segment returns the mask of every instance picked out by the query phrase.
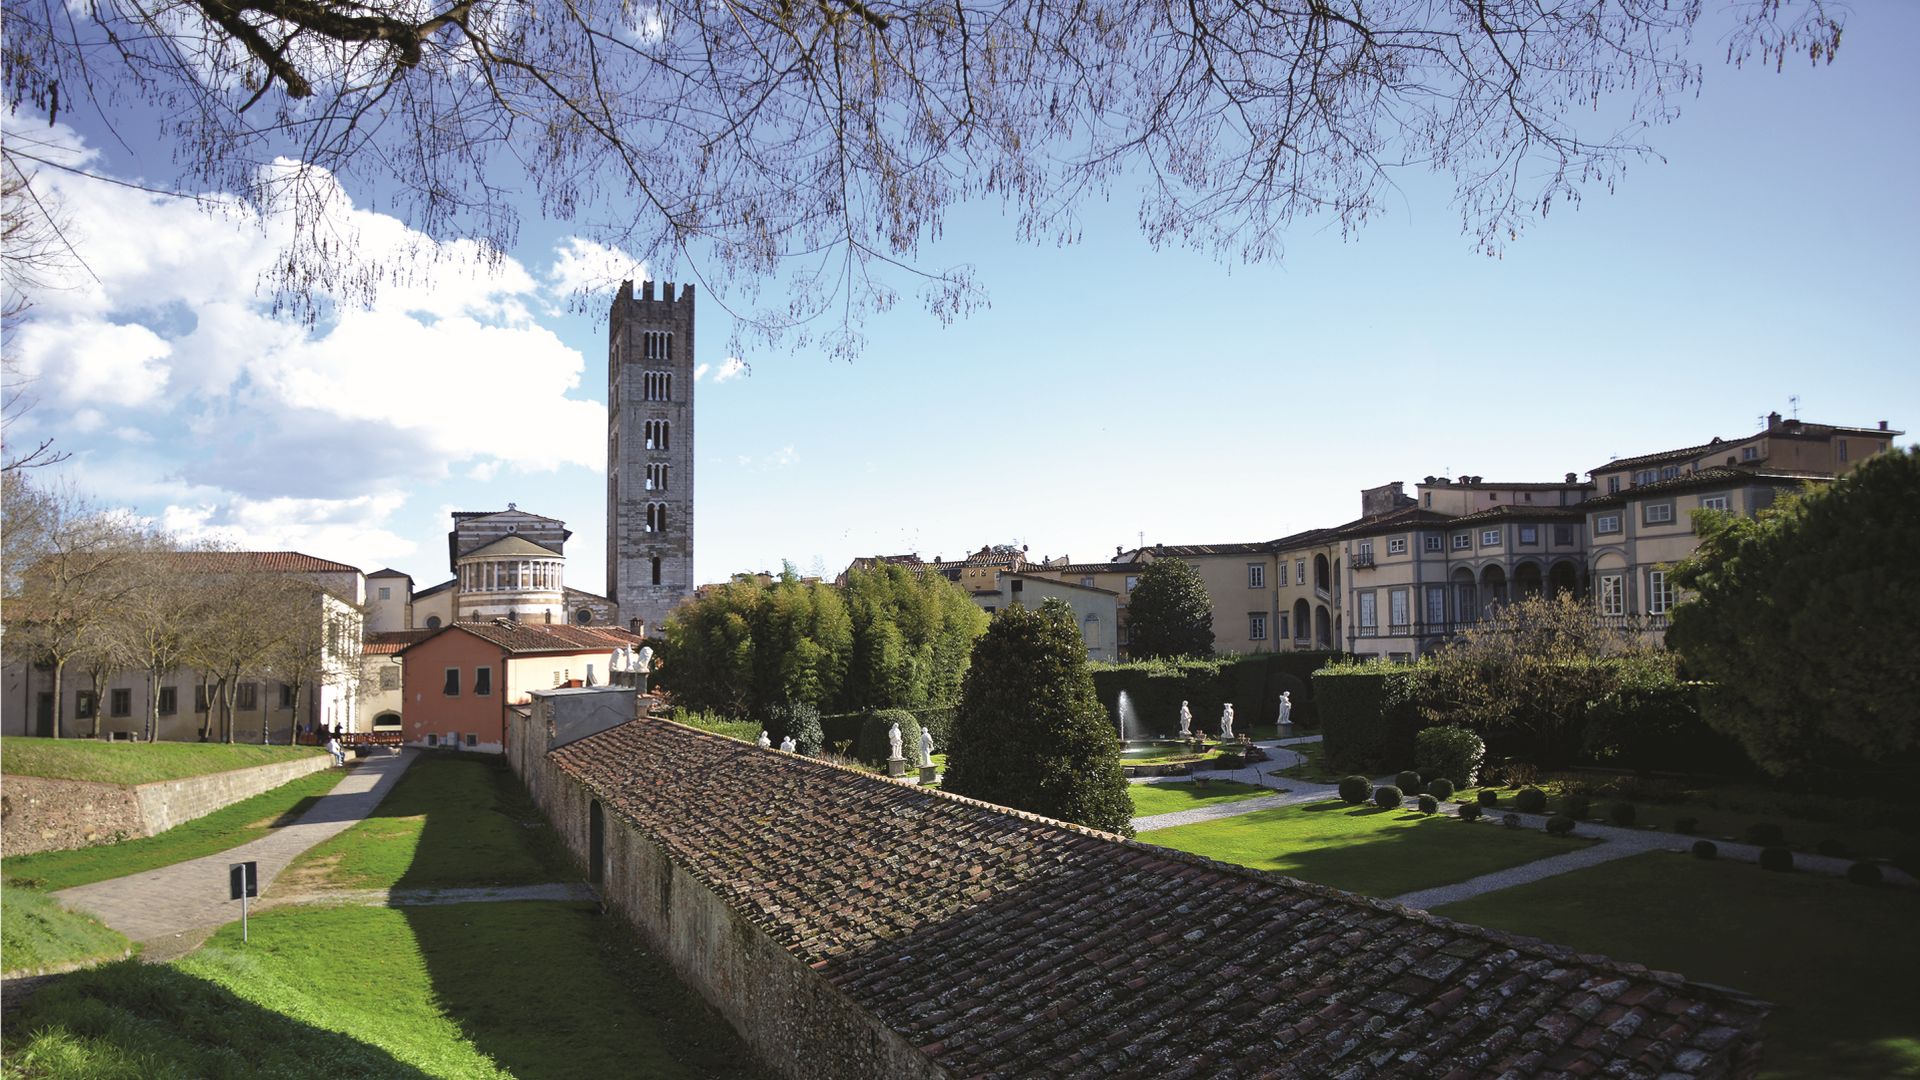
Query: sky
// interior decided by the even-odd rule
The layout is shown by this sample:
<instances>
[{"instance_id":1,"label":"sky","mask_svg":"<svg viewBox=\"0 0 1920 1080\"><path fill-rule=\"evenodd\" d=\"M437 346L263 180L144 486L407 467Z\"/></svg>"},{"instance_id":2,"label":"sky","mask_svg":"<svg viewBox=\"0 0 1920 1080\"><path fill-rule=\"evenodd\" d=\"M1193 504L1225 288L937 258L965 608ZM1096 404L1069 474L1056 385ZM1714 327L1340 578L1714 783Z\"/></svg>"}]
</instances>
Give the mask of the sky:
<instances>
[{"instance_id":1,"label":"sky","mask_svg":"<svg viewBox=\"0 0 1920 1080\"><path fill-rule=\"evenodd\" d=\"M1249 266L1147 244L1126 191L1083 209L1083 241L1067 246L1020 244L996 204L961 207L922 262L970 265L989 295L987 307L946 326L910 303L870 320L856 360L782 349L730 354L728 315L709 301L697 325L695 573L700 582L782 565L831 576L855 556L909 552L953 558L992 542L1090 562L1137 545L1260 541L1357 517L1360 488L1435 475L1550 481L1627 456L1751 432L1771 410L1817 422L1901 428L1920 443L1920 73L1905 46L1920 36L1920 4L1872 0L1854 8L1836 64L1784 71L1709 64L1700 93L1650 139L1661 155L1534 224L1495 259L1476 252L1443 183L1409 176L1390 209L1354 234L1313 222L1289 232L1279 261ZM29 373L35 405L8 435L18 445L51 434L72 457L44 473L183 535L408 571L420 587L445 579L449 512L517 507L568 522L568 584L598 593L604 584L606 318L569 310L572 289L624 270L625 261L554 228L531 227L506 264L482 273L445 259L375 304L308 328L274 316L254 288L275 247L276 228L100 182L55 179L91 276L40 296L32 319L4 345ZM63 142L99 171L134 181L162 177L167 153L21 115L7 127ZM360 210L359 225L376 248L417 241L395 220Z\"/></svg>"}]
</instances>

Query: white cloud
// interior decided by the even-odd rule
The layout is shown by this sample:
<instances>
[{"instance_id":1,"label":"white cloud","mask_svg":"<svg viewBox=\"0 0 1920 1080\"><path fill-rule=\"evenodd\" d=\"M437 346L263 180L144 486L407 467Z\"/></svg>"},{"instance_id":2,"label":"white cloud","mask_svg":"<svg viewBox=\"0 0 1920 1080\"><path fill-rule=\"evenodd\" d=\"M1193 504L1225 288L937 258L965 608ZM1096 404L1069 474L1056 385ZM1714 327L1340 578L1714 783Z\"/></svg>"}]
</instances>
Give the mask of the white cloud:
<instances>
[{"instance_id":1,"label":"white cloud","mask_svg":"<svg viewBox=\"0 0 1920 1080\"><path fill-rule=\"evenodd\" d=\"M170 367L161 362L173 352L170 344L144 326L103 321L32 321L22 328L14 342L24 376L35 380L35 393L91 413L91 424L78 430L92 431L104 424L104 417L94 406L144 407L154 401L165 387Z\"/></svg>"},{"instance_id":2,"label":"white cloud","mask_svg":"<svg viewBox=\"0 0 1920 1080\"><path fill-rule=\"evenodd\" d=\"M407 499L404 491L385 492L333 500L281 497L257 500L237 498L223 505L204 504L168 505L160 515L159 525L184 540L215 540L248 550L296 550L372 570L401 560L415 551L418 545L384 526Z\"/></svg>"},{"instance_id":3,"label":"white cloud","mask_svg":"<svg viewBox=\"0 0 1920 1080\"><path fill-rule=\"evenodd\" d=\"M742 360L736 357L730 357L723 362L715 373L713 381L717 383L728 381L748 372L748 365Z\"/></svg>"},{"instance_id":4,"label":"white cloud","mask_svg":"<svg viewBox=\"0 0 1920 1080\"><path fill-rule=\"evenodd\" d=\"M73 430L83 433L89 433L99 430L105 423L105 415L95 409L89 408L83 408L72 415L68 422Z\"/></svg>"},{"instance_id":5,"label":"white cloud","mask_svg":"<svg viewBox=\"0 0 1920 1080\"><path fill-rule=\"evenodd\" d=\"M547 274L546 280L551 291L559 295L596 293L616 288L621 281L630 280L638 284L650 278L646 264L622 250L576 236L569 236L556 245L554 261Z\"/></svg>"},{"instance_id":6,"label":"white cloud","mask_svg":"<svg viewBox=\"0 0 1920 1080\"><path fill-rule=\"evenodd\" d=\"M701 363L694 368L694 380L697 382L704 378L711 368L711 364Z\"/></svg>"}]
</instances>

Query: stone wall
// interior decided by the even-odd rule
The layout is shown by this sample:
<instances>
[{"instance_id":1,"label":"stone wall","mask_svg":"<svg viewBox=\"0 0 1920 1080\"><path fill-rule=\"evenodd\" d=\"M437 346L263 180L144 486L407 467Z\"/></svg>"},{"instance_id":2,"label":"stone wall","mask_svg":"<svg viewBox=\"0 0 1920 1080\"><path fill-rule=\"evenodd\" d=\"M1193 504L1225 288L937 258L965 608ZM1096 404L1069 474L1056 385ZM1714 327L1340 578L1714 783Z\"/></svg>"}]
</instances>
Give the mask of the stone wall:
<instances>
[{"instance_id":1,"label":"stone wall","mask_svg":"<svg viewBox=\"0 0 1920 1080\"><path fill-rule=\"evenodd\" d=\"M785 950L673 860L658 842L608 808L603 808L605 836L601 895L605 903L620 911L668 961L678 975L717 1009L765 1065L794 1080L933 1080L949 1075L869 1011L854 1003L825 978ZM574 777L555 767L546 755L544 729L517 714L511 718L508 757L538 805L582 865L589 863L593 793Z\"/></svg>"},{"instance_id":2,"label":"stone wall","mask_svg":"<svg viewBox=\"0 0 1920 1080\"><path fill-rule=\"evenodd\" d=\"M5 780L4 809L0 816L0 846L8 856L81 847L153 835L330 766L331 758L322 752L288 761L201 776L129 786L11 775Z\"/></svg>"}]
</instances>

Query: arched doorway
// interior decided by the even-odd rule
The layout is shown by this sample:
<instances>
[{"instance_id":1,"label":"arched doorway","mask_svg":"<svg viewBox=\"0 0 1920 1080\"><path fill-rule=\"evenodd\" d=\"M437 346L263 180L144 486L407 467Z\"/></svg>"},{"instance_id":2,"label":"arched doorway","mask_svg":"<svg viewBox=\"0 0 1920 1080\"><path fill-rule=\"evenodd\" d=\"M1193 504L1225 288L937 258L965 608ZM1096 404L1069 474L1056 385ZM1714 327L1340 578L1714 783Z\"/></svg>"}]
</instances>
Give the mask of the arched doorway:
<instances>
[{"instance_id":1,"label":"arched doorway","mask_svg":"<svg viewBox=\"0 0 1920 1080\"><path fill-rule=\"evenodd\" d=\"M1538 563L1527 561L1515 566L1514 581L1515 597L1521 599L1542 595L1544 591L1544 584L1542 572Z\"/></svg>"},{"instance_id":2,"label":"arched doorway","mask_svg":"<svg viewBox=\"0 0 1920 1080\"><path fill-rule=\"evenodd\" d=\"M1333 634L1330 613L1326 606L1316 606L1314 613L1315 642L1318 649L1329 649L1333 647Z\"/></svg>"},{"instance_id":3,"label":"arched doorway","mask_svg":"<svg viewBox=\"0 0 1920 1080\"><path fill-rule=\"evenodd\" d=\"M1292 607L1292 636L1296 642L1304 644L1310 641L1312 615L1308 600L1298 599Z\"/></svg>"},{"instance_id":4,"label":"arched doorway","mask_svg":"<svg viewBox=\"0 0 1920 1080\"><path fill-rule=\"evenodd\" d=\"M1323 594L1331 593L1331 573L1329 559L1323 554L1315 554L1314 559L1314 583L1316 590Z\"/></svg>"},{"instance_id":5,"label":"arched doorway","mask_svg":"<svg viewBox=\"0 0 1920 1080\"><path fill-rule=\"evenodd\" d=\"M1504 568L1497 564L1484 567L1480 580L1482 613L1489 613L1495 608L1505 603L1508 598L1508 579Z\"/></svg>"},{"instance_id":6,"label":"arched doorway","mask_svg":"<svg viewBox=\"0 0 1920 1080\"><path fill-rule=\"evenodd\" d=\"M1567 594L1579 596L1579 569L1573 562L1562 560L1553 564L1547 578L1549 595Z\"/></svg>"},{"instance_id":7,"label":"arched doorway","mask_svg":"<svg viewBox=\"0 0 1920 1080\"><path fill-rule=\"evenodd\" d=\"M590 804L589 838L589 881L596 885L601 884L603 879L605 836L604 814L601 804L596 800Z\"/></svg>"},{"instance_id":8,"label":"arched doorway","mask_svg":"<svg viewBox=\"0 0 1920 1080\"><path fill-rule=\"evenodd\" d=\"M1453 622L1458 623L1469 623L1477 620L1479 611L1475 579L1472 571L1464 566L1454 570L1451 576L1451 582L1453 594Z\"/></svg>"}]
</instances>

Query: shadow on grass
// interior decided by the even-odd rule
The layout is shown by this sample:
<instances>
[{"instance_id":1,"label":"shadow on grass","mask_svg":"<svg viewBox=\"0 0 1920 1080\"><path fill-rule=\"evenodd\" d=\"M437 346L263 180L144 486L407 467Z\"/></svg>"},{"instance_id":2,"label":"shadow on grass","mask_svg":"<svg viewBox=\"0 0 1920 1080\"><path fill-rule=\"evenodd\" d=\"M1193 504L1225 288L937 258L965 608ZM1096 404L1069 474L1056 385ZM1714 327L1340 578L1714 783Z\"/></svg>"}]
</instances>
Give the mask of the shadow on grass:
<instances>
[{"instance_id":1,"label":"shadow on grass","mask_svg":"<svg viewBox=\"0 0 1920 1080\"><path fill-rule=\"evenodd\" d=\"M8 1075L55 1078L122 1076L169 1080L266 1076L321 1080L344 1077L427 1078L428 1074L344 1033L323 1030L254 1004L209 981L163 966L128 960L68 975L34 993L8 1021L5 1042Z\"/></svg>"},{"instance_id":2,"label":"shadow on grass","mask_svg":"<svg viewBox=\"0 0 1920 1080\"><path fill-rule=\"evenodd\" d=\"M317 806L325 796L308 796L299 800L268 822L267 829L277 829L294 824Z\"/></svg>"}]
</instances>

